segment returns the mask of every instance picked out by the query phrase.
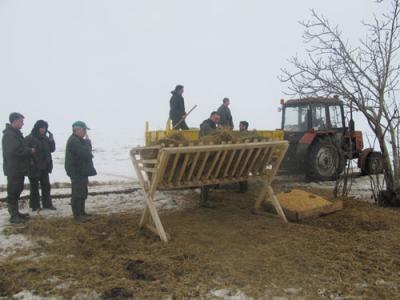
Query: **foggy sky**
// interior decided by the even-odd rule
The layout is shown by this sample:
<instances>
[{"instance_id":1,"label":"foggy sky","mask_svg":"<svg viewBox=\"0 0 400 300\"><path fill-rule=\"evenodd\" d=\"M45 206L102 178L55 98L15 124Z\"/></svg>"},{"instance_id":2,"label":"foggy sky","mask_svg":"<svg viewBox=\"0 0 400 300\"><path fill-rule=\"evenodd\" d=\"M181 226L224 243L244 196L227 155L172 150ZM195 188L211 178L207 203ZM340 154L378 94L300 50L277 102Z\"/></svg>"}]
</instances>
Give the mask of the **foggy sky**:
<instances>
[{"instance_id":1,"label":"foggy sky","mask_svg":"<svg viewBox=\"0 0 400 300\"><path fill-rule=\"evenodd\" d=\"M199 107L188 120L189 126L196 126L220 105L223 97L230 97L235 127L240 120L249 120L251 128L272 129L280 127L280 114L276 111L285 86L277 79L281 67L288 66L286 60L297 53L304 53L304 46L301 39L302 28L297 21L308 19L312 7L341 27L350 41L355 42L365 34L359 21L363 19L368 20L378 8L388 7L389 3L379 6L372 0L305 0L299 1L235 0L109 1L53 1L30 1L0 0L0 123L6 124L10 111L19 111L26 116L24 133L28 133L36 119L46 119L55 133L69 131L73 121L83 119L96 132L124 137L142 136L145 121L149 121L152 128L163 128L168 116L170 92L176 84L184 84L187 110L196 103Z\"/></svg>"}]
</instances>

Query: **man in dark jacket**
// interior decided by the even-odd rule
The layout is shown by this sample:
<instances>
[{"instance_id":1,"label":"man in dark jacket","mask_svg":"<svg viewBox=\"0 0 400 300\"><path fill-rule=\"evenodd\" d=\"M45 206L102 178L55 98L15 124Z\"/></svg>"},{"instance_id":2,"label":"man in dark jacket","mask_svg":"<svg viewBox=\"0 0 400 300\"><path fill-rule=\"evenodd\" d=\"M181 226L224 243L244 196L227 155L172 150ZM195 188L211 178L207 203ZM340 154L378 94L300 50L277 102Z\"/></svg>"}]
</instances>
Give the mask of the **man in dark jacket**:
<instances>
[{"instance_id":1,"label":"man in dark jacket","mask_svg":"<svg viewBox=\"0 0 400 300\"><path fill-rule=\"evenodd\" d=\"M222 128L233 129L234 127L231 112L229 108L230 103L230 99L228 98L224 98L223 100L223 104L219 107L217 111L220 116L220 120L219 124Z\"/></svg>"},{"instance_id":2,"label":"man in dark jacket","mask_svg":"<svg viewBox=\"0 0 400 300\"><path fill-rule=\"evenodd\" d=\"M6 128L3 132L2 142L3 160L3 169L4 173L7 178L7 196L8 210L11 216L10 221L12 223L24 223L29 217L29 215L20 213L18 207L18 200L24 187L24 177L28 175L31 156L35 153L35 149L27 146L21 131L20 131L24 124L24 115L15 112L10 114L9 119L10 124L6 124Z\"/></svg>"},{"instance_id":3,"label":"man in dark jacket","mask_svg":"<svg viewBox=\"0 0 400 300\"><path fill-rule=\"evenodd\" d=\"M213 111L208 119L204 120L201 124L200 127L199 136L200 138L209 134L214 130L216 129L218 124L219 124L220 119L220 115L215 111Z\"/></svg>"},{"instance_id":4,"label":"man in dark jacket","mask_svg":"<svg viewBox=\"0 0 400 300\"><path fill-rule=\"evenodd\" d=\"M33 157L33 163L31 166L29 174L30 188L30 208L34 211L40 209L40 205L39 182L42 195L42 205L43 209L49 209L53 210L57 209L53 206L50 193L51 189L49 178L49 173L51 173L53 168L52 154L55 150L55 142L52 134L48 130L48 123L43 120L38 120L35 124L30 134L25 139L28 146L35 149L35 153ZM49 136L46 136L48 132Z\"/></svg>"},{"instance_id":5,"label":"man in dark jacket","mask_svg":"<svg viewBox=\"0 0 400 300\"><path fill-rule=\"evenodd\" d=\"M177 85L174 91L171 92L172 96L170 100L170 111L169 116L172 121L172 126L173 124L174 129L178 129L187 130L189 129L187 125L185 120L186 116L185 106L184 99L182 95L184 91L184 87L181 85ZM176 128L174 127L177 126Z\"/></svg>"},{"instance_id":6,"label":"man in dark jacket","mask_svg":"<svg viewBox=\"0 0 400 300\"><path fill-rule=\"evenodd\" d=\"M72 124L73 133L69 138L67 142L65 160L65 169L71 180L72 197L71 202L73 215L76 221L81 222L86 222L89 218L90 215L85 212L85 204L88 194L88 177L93 176L97 174L93 164L93 159L91 142L87 137L87 132L88 128L85 123L81 121L78 121Z\"/></svg>"}]
</instances>

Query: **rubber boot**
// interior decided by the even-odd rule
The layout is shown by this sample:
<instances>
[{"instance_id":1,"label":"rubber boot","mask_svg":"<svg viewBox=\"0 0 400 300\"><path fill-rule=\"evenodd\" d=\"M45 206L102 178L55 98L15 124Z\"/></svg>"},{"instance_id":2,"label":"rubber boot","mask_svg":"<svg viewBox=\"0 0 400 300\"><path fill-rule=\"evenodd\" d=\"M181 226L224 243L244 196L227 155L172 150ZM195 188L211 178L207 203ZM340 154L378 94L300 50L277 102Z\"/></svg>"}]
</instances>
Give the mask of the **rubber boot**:
<instances>
[{"instance_id":1,"label":"rubber boot","mask_svg":"<svg viewBox=\"0 0 400 300\"><path fill-rule=\"evenodd\" d=\"M18 205L8 203L8 210L10 214L10 223L15 224L21 224L26 222L27 220L27 218L24 218L20 216L18 209Z\"/></svg>"},{"instance_id":2,"label":"rubber boot","mask_svg":"<svg viewBox=\"0 0 400 300\"><path fill-rule=\"evenodd\" d=\"M21 218L30 219L30 215L28 213L24 213L18 212L18 214Z\"/></svg>"},{"instance_id":3,"label":"rubber boot","mask_svg":"<svg viewBox=\"0 0 400 300\"><path fill-rule=\"evenodd\" d=\"M241 181L243 182L239 182L239 191L240 193L244 193L248 191L248 181Z\"/></svg>"},{"instance_id":4,"label":"rubber boot","mask_svg":"<svg viewBox=\"0 0 400 300\"><path fill-rule=\"evenodd\" d=\"M208 196L209 188L205 186L203 187L201 187L200 195L201 201L200 205L205 208L214 208L216 207L215 203L209 200Z\"/></svg>"}]
</instances>

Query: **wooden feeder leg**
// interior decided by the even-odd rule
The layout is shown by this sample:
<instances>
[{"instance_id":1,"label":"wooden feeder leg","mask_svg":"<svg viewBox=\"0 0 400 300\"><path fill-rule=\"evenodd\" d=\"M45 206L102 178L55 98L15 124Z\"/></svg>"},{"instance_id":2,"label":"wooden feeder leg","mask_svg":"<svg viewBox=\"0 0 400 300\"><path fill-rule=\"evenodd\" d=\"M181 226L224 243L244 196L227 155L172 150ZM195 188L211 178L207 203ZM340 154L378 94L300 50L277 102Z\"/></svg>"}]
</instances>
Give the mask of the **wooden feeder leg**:
<instances>
[{"instance_id":1,"label":"wooden feeder leg","mask_svg":"<svg viewBox=\"0 0 400 300\"><path fill-rule=\"evenodd\" d=\"M267 191L269 198L270 199L278 214L281 216L285 223L287 223L288 222L283 210L276 196L275 195L273 190L271 186L269 185L267 185Z\"/></svg>"},{"instance_id":2,"label":"wooden feeder leg","mask_svg":"<svg viewBox=\"0 0 400 300\"><path fill-rule=\"evenodd\" d=\"M168 242L167 234L166 233L164 229L160 219L156 208L153 202L153 197L149 195L146 195L146 207L144 213L143 211L142 219L146 214L146 209L147 209L155 225L155 230L153 229L151 224L149 223L149 219L145 220L145 218L143 224L141 224L141 226L145 226L151 230L151 231L155 231L155 233L159 235L160 239L164 242Z\"/></svg>"},{"instance_id":3,"label":"wooden feeder leg","mask_svg":"<svg viewBox=\"0 0 400 300\"><path fill-rule=\"evenodd\" d=\"M278 214L286 223L288 222L286 217L277 198L276 197L272 188L269 183L265 183L265 184L259 196L256 201L255 205L255 209L258 210L261 208L261 205L264 201L267 202L267 196L271 201L271 202Z\"/></svg>"},{"instance_id":4,"label":"wooden feeder leg","mask_svg":"<svg viewBox=\"0 0 400 300\"><path fill-rule=\"evenodd\" d=\"M148 224L149 218L149 210L147 206L147 203L146 203L143 213L142 213L139 225L139 228L143 228L143 227L147 222Z\"/></svg>"}]
</instances>

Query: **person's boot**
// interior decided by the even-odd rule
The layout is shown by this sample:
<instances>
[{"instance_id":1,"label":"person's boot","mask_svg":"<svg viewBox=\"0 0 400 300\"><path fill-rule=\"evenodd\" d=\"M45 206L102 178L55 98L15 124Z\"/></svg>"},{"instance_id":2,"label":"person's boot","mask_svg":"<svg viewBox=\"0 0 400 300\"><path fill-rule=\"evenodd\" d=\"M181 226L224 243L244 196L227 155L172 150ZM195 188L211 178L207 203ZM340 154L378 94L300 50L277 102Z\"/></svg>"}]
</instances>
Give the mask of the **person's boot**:
<instances>
[{"instance_id":1,"label":"person's boot","mask_svg":"<svg viewBox=\"0 0 400 300\"><path fill-rule=\"evenodd\" d=\"M83 216L87 217L91 217L92 215L93 214L86 213L85 208L85 201L82 201L81 204L80 211Z\"/></svg>"},{"instance_id":2,"label":"person's boot","mask_svg":"<svg viewBox=\"0 0 400 300\"><path fill-rule=\"evenodd\" d=\"M24 213L18 212L18 214L21 218L30 219L30 215L28 213Z\"/></svg>"},{"instance_id":3,"label":"person's boot","mask_svg":"<svg viewBox=\"0 0 400 300\"><path fill-rule=\"evenodd\" d=\"M208 195L209 189L206 187L202 187L201 189L200 196L201 200L200 205L205 208L214 208L216 207L215 203L211 201L208 199Z\"/></svg>"},{"instance_id":4,"label":"person's boot","mask_svg":"<svg viewBox=\"0 0 400 300\"><path fill-rule=\"evenodd\" d=\"M78 223L84 223L89 221L90 219L89 217L82 215L78 216L74 216L74 221Z\"/></svg>"},{"instance_id":5,"label":"person's boot","mask_svg":"<svg viewBox=\"0 0 400 300\"><path fill-rule=\"evenodd\" d=\"M21 224L26 222L27 220L27 219L20 216L19 213L18 208L18 204L14 204L8 203L8 211L11 217L10 218L10 223L15 224Z\"/></svg>"}]
</instances>

